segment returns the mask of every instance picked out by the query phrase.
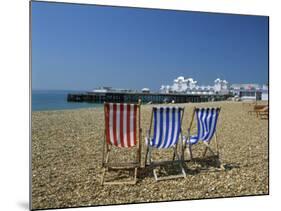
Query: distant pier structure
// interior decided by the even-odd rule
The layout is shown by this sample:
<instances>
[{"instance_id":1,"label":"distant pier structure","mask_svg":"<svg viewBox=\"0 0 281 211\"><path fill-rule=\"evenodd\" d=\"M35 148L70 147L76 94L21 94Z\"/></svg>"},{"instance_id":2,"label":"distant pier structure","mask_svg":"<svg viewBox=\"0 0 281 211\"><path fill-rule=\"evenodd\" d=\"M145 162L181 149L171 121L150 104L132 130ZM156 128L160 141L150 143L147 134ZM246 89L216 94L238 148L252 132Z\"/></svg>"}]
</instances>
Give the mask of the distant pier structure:
<instances>
[{"instance_id":1,"label":"distant pier structure","mask_svg":"<svg viewBox=\"0 0 281 211\"><path fill-rule=\"evenodd\" d=\"M162 85L158 92L151 92L149 88L144 88L140 91L136 90L124 89L115 89L111 87L101 87L90 92L81 93L77 94L71 93L68 94L67 99L70 102L81 102L98 103L109 102L132 103L136 103L140 99L144 103L151 103L155 104L166 103L177 103L200 102L219 101L226 100L233 95L229 91L228 86L228 82L224 80L218 79L214 80L214 86L201 86L197 85L197 81L192 78L187 78L180 76L173 81L174 83L173 85L169 86Z\"/></svg>"},{"instance_id":2,"label":"distant pier structure","mask_svg":"<svg viewBox=\"0 0 281 211\"><path fill-rule=\"evenodd\" d=\"M215 79L213 85L198 85L198 82L192 78L180 76L173 80L173 85L162 85L158 92L151 92L149 88L144 88L140 91L127 89L116 89L109 87L101 87L90 92L80 93L69 93L67 97L67 101L72 102L81 102L98 103L109 102L132 103L136 103L140 99L144 103L151 103L155 104L168 103L179 103L198 102L221 101L226 100L231 97L241 100L268 100L268 85L264 85L261 87L257 84L234 84L230 86L228 82L219 78Z\"/></svg>"},{"instance_id":3,"label":"distant pier structure","mask_svg":"<svg viewBox=\"0 0 281 211\"><path fill-rule=\"evenodd\" d=\"M199 102L220 101L225 100L231 96L228 94L214 94L210 95L202 94L189 94L167 93L151 93L147 91L143 92L129 92L115 91L99 92L91 91L93 92L77 93L69 93L67 97L67 102L78 102L99 103L108 102L131 103L136 103L140 98L143 103L151 103L155 104L168 103L178 103Z\"/></svg>"}]
</instances>

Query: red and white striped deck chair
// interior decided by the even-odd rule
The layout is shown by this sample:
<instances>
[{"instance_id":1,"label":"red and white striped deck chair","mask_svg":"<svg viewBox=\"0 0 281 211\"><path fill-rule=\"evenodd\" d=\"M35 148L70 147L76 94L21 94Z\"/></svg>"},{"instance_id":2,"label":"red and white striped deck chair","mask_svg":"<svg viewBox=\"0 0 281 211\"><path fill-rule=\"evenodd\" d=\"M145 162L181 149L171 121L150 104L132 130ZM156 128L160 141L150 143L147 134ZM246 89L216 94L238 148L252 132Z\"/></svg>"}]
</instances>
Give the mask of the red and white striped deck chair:
<instances>
[{"instance_id":1,"label":"red and white striped deck chair","mask_svg":"<svg viewBox=\"0 0 281 211\"><path fill-rule=\"evenodd\" d=\"M105 124L104 139L103 155L102 162L103 171L102 175L101 184L136 184L137 178L137 171L141 164L141 136L140 113L140 104L107 103L104 103ZM132 148L132 150L136 151L136 156L135 161L129 162L109 162L109 158L110 152L114 147L119 148ZM110 169L130 169L134 170L134 179L129 181L111 181L106 182L105 179L106 172ZM112 160L117 160L119 159L113 157Z\"/></svg>"}]
</instances>

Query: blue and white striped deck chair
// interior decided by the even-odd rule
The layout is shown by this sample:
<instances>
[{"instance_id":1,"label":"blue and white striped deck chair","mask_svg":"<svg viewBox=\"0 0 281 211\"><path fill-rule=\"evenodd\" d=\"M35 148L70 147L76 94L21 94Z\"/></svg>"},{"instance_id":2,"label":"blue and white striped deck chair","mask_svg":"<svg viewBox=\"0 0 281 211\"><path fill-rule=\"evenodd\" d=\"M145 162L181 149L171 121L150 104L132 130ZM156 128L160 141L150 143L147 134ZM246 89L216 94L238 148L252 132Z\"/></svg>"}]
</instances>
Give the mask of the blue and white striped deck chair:
<instances>
[{"instance_id":1,"label":"blue and white striped deck chair","mask_svg":"<svg viewBox=\"0 0 281 211\"><path fill-rule=\"evenodd\" d=\"M178 162L181 168L182 174L173 176L158 177L154 168L153 171L156 181L160 180L171 179L181 177L186 177L186 174L183 168L182 163L181 156L178 155L177 150L178 142L182 153L182 132L181 125L184 112L184 108L178 107L153 107L151 117L150 128L147 132L146 141L147 149L146 147L145 161L145 165L149 164L153 166L171 162ZM171 148L174 150L173 159L174 160L166 161L153 162L151 156L151 151L154 149L162 150L160 149L168 149ZM153 136L151 136L152 122L153 124ZM178 159L175 161L175 157ZM179 142L180 137L181 141Z\"/></svg>"},{"instance_id":2,"label":"blue and white striped deck chair","mask_svg":"<svg viewBox=\"0 0 281 211\"><path fill-rule=\"evenodd\" d=\"M193 113L192 118L189 129L188 128L188 133L187 137L183 137L184 152L186 148L190 149L188 150L191 159L193 159L192 150L192 146L196 144L200 141L202 141L205 145L206 146L203 153L203 158L206 154L207 150L209 150L213 155L218 156L219 156L218 144L217 139L216 133L216 129L218 118L221 108L196 108L195 106ZM190 131L194 118L195 114L196 115L197 123L197 133L196 135L192 135L191 136ZM214 135L215 139L216 149L216 153L211 149L210 144L211 141ZM184 155L183 151L182 155Z\"/></svg>"}]
</instances>

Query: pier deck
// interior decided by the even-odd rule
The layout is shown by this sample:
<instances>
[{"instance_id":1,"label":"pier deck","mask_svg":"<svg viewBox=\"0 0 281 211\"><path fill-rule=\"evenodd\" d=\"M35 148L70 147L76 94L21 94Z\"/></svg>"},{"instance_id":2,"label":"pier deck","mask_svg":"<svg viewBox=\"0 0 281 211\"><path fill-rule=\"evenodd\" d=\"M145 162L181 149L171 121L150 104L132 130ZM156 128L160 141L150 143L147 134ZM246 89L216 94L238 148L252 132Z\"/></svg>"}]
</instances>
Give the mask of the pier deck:
<instances>
[{"instance_id":1,"label":"pier deck","mask_svg":"<svg viewBox=\"0 0 281 211\"><path fill-rule=\"evenodd\" d=\"M67 102L81 102L98 103L109 102L132 103L136 103L140 98L143 103L149 103L147 102L155 103L159 103L170 102L174 101L174 103L200 102L219 101L225 100L232 95L225 95L215 94L211 95L203 94L184 94L166 93L168 94L162 93L135 93L113 92L106 92L102 93L98 92L87 92L85 93L78 93L73 94L69 93L67 97Z\"/></svg>"}]
</instances>

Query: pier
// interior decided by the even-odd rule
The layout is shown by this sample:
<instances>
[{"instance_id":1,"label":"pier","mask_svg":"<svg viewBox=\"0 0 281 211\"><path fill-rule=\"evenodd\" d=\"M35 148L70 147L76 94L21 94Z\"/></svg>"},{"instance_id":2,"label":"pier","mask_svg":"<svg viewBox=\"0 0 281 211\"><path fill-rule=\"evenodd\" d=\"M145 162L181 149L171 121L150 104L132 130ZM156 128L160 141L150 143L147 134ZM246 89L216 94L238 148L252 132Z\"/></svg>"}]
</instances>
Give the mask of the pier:
<instances>
[{"instance_id":1,"label":"pier","mask_svg":"<svg viewBox=\"0 0 281 211\"><path fill-rule=\"evenodd\" d=\"M213 95L205 94L207 95L201 94L189 94L167 93L148 93L136 92L132 93L118 92L87 92L83 93L74 93L76 94L69 93L67 96L67 102L78 102L99 103L108 102L131 103L137 103L140 98L143 103L151 103L155 104L168 103L174 102L175 103L202 102L219 101L225 100L233 95L227 94L211 94Z\"/></svg>"}]
</instances>

